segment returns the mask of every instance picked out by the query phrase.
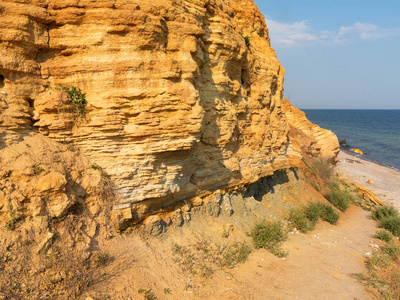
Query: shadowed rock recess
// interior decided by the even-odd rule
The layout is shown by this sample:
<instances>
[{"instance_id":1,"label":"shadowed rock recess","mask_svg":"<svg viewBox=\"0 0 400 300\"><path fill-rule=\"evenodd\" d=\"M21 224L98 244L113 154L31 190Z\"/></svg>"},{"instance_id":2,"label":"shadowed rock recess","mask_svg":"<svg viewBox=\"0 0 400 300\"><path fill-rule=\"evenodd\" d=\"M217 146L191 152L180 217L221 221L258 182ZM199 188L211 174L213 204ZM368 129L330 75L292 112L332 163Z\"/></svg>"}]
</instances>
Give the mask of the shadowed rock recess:
<instances>
[{"instance_id":1,"label":"shadowed rock recess","mask_svg":"<svg viewBox=\"0 0 400 300\"><path fill-rule=\"evenodd\" d=\"M19 1L5 0L0 2L0 154L0 168L8 172L0 180L14 179L23 184L24 176L48 176L59 185L48 188L61 200L47 206L52 215L60 215L76 202L64 191L82 185L81 173L88 177L91 162L100 167L115 187L114 212L118 220L137 220L180 201L229 187L248 185L279 170L297 167L305 153L334 162L339 149L336 137L330 132L310 123L304 115L283 98L284 70L271 47L264 18L252 0L123 0L107 1L41 0ZM59 166L57 178L35 170L41 162L32 160L17 164L19 157L26 157L18 145L26 138L25 145L37 147L34 151L54 149L61 157L65 148L52 145L56 142L75 146L77 158L67 160L72 164L86 156L85 166L68 167L68 173ZM0 193L0 210L4 214L42 198L31 186L27 189L13 187L21 194L19 202L4 189ZM77 115L66 92L61 87L78 87L86 96L85 116ZM86 183L77 197L83 197L90 184ZM27 175L17 168L22 165L27 168L32 164Z\"/></svg>"}]
</instances>

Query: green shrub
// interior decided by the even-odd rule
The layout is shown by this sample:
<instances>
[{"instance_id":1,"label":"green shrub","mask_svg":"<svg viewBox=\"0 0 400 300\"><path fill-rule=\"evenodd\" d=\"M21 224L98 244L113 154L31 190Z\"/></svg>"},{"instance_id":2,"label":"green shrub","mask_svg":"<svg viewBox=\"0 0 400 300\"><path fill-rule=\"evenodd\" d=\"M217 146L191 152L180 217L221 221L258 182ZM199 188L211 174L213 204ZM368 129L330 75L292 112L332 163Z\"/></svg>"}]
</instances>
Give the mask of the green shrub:
<instances>
[{"instance_id":1,"label":"green shrub","mask_svg":"<svg viewBox=\"0 0 400 300\"><path fill-rule=\"evenodd\" d=\"M396 260L399 258L400 254L400 247L397 245L393 243L387 243L382 250L383 252L384 253L388 255L392 260Z\"/></svg>"},{"instance_id":2,"label":"green shrub","mask_svg":"<svg viewBox=\"0 0 400 300\"><path fill-rule=\"evenodd\" d=\"M372 218L376 220L380 221L384 219L389 217L393 217L398 216L398 212L396 208L392 206L381 206L383 207L378 207L373 210L372 213Z\"/></svg>"},{"instance_id":3,"label":"green shrub","mask_svg":"<svg viewBox=\"0 0 400 300\"><path fill-rule=\"evenodd\" d=\"M308 232L314 229L315 225L315 224L318 219L313 221L309 220L309 219L305 213L305 212L299 209L292 209L289 215L289 219L288 219L295 228L304 233Z\"/></svg>"},{"instance_id":4,"label":"green shrub","mask_svg":"<svg viewBox=\"0 0 400 300\"><path fill-rule=\"evenodd\" d=\"M287 234L284 231L282 225L278 222L268 222L264 221L255 225L251 231L250 235L253 239L253 242L256 249L265 248L275 255L281 257L287 255L280 248L281 243L287 238Z\"/></svg>"},{"instance_id":5,"label":"green shrub","mask_svg":"<svg viewBox=\"0 0 400 300\"><path fill-rule=\"evenodd\" d=\"M315 224L321 216L322 212L322 206L321 208L322 203L319 203L315 202L307 205L304 210L304 213L308 220L309 220Z\"/></svg>"},{"instance_id":6,"label":"green shrub","mask_svg":"<svg viewBox=\"0 0 400 300\"><path fill-rule=\"evenodd\" d=\"M324 203L319 203L321 210L321 219L333 225L336 225L340 217L340 216L334 209L330 204Z\"/></svg>"},{"instance_id":7,"label":"green shrub","mask_svg":"<svg viewBox=\"0 0 400 300\"><path fill-rule=\"evenodd\" d=\"M87 102L86 97L86 93L82 93L81 89L74 86L71 87L71 88L61 85L55 89L60 90L61 90L66 92L68 95L73 105L73 107L76 113L81 117L85 117L86 113L86 106Z\"/></svg>"},{"instance_id":8,"label":"green shrub","mask_svg":"<svg viewBox=\"0 0 400 300\"><path fill-rule=\"evenodd\" d=\"M379 232L378 230L374 236L374 237L383 241L387 243L390 243L393 239L393 235L389 232L385 230L380 230Z\"/></svg>"},{"instance_id":9,"label":"green shrub","mask_svg":"<svg viewBox=\"0 0 400 300\"><path fill-rule=\"evenodd\" d=\"M343 212L345 211L349 208L351 196L350 195L347 191L343 191L341 190L339 185L336 184L332 184L330 190L325 196L326 199L337 208Z\"/></svg>"},{"instance_id":10,"label":"green shrub","mask_svg":"<svg viewBox=\"0 0 400 300\"><path fill-rule=\"evenodd\" d=\"M93 170L97 170L100 169L100 166L96 164L92 164L91 167Z\"/></svg>"},{"instance_id":11,"label":"green shrub","mask_svg":"<svg viewBox=\"0 0 400 300\"><path fill-rule=\"evenodd\" d=\"M288 220L300 231L304 233L308 232L314 229L316 222L321 218L322 220L334 225L339 221L340 216L331 205L327 203L316 202L309 204L302 209L291 209Z\"/></svg>"},{"instance_id":12,"label":"green shrub","mask_svg":"<svg viewBox=\"0 0 400 300\"><path fill-rule=\"evenodd\" d=\"M246 46L249 47L251 44L251 37L249 36L245 36L244 38Z\"/></svg>"},{"instance_id":13,"label":"green shrub","mask_svg":"<svg viewBox=\"0 0 400 300\"><path fill-rule=\"evenodd\" d=\"M231 246L226 248L226 249L223 254L223 258L220 265L225 266L232 267L238 263L241 263L247 260L248 257L252 250L252 247L248 244L244 242L240 243L235 243Z\"/></svg>"},{"instance_id":14,"label":"green shrub","mask_svg":"<svg viewBox=\"0 0 400 300\"><path fill-rule=\"evenodd\" d=\"M385 229L386 229L392 233L394 235L399 237L400 235L400 217L398 216L391 216L384 218L379 221L380 225Z\"/></svg>"}]
</instances>

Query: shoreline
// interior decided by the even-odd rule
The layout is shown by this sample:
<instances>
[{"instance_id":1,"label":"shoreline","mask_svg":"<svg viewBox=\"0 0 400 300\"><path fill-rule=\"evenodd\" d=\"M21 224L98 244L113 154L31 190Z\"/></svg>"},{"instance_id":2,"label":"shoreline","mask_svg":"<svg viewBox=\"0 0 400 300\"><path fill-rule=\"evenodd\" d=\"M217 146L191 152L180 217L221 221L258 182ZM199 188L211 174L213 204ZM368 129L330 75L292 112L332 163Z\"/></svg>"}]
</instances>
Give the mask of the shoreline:
<instances>
[{"instance_id":1,"label":"shoreline","mask_svg":"<svg viewBox=\"0 0 400 300\"><path fill-rule=\"evenodd\" d=\"M345 149L344 150L341 146L340 151L355 157L358 159L370 162L380 166L384 167L400 172L400 169L389 164L384 163L373 159L366 156L365 155L359 156L355 153L349 150Z\"/></svg>"},{"instance_id":2,"label":"shoreline","mask_svg":"<svg viewBox=\"0 0 400 300\"><path fill-rule=\"evenodd\" d=\"M340 150L338 157L339 161L335 168L336 172L343 175L344 178L357 183L372 191L386 204L395 206L398 209L400 209L400 171L396 169L373 162L352 154L346 151Z\"/></svg>"}]
</instances>

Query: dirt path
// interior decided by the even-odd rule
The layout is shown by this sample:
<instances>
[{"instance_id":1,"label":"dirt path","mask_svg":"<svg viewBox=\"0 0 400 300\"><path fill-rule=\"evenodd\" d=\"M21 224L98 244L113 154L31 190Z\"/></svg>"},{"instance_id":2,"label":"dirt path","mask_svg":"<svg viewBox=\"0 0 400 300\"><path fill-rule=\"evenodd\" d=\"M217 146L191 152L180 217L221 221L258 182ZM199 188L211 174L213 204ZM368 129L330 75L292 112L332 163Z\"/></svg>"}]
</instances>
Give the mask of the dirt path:
<instances>
[{"instance_id":1,"label":"dirt path","mask_svg":"<svg viewBox=\"0 0 400 300\"><path fill-rule=\"evenodd\" d=\"M378 299L352 277L352 273L365 273L364 259L363 254L372 250L371 245L372 237L376 228L375 222L369 218L370 213L364 211L356 207L351 207L341 218L338 225L334 226L324 222L320 222L311 234L295 234L291 235L282 248L290 252L286 259L277 258L265 250L257 250L252 253L248 261L232 269L217 270L211 278L207 279L194 277L189 274L181 273L172 259L171 246L173 241L179 242L179 236L171 236L166 239L152 239L144 241L137 237L133 236L122 238L118 243L120 247L112 250L127 268L105 286L106 290L112 288L113 294L112 299L145 299L143 295L138 293L139 289L150 289L158 299L342 299ZM196 289L186 289L192 283L198 285ZM170 289L170 293L163 292L166 288Z\"/></svg>"},{"instance_id":2,"label":"dirt path","mask_svg":"<svg viewBox=\"0 0 400 300\"><path fill-rule=\"evenodd\" d=\"M277 258L265 250L255 250L246 262L231 269L216 269L209 279L181 271L170 248L175 243L187 245L194 244L200 239L205 236L224 244L228 241L221 239L222 220L215 219L211 221L206 218L194 218L190 223L176 230L172 229L160 237L140 237L135 233L116 237L110 241L110 255L115 258L114 269L106 270L111 273L116 272L114 276L97 289L100 293L90 295L100 300L99 295L110 295L112 299L216 299L221 300L256 299L359 299L378 299L376 291L368 289L351 276L354 273L366 273L364 254L373 250L376 241L372 237L377 228L375 221L370 219L370 213L353 205L341 218L336 226L320 221L314 231L308 234L292 234L282 247L290 253L286 259ZM359 164L345 162L344 159L355 159L342 152L337 170L351 181L356 181L377 193L383 200L396 202L400 191L400 173L365 161ZM251 240L243 234L233 237L229 242ZM149 298L144 294L138 294L139 290L151 291ZM365 184L370 177L375 184Z\"/></svg>"},{"instance_id":3,"label":"dirt path","mask_svg":"<svg viewBox=\"0 0 400 300\"><path fill-rule=\"evenodd\" d=\"M319 224L316 230L306 235L302 234L294 235L285 243L284 248L290 252L289 256L284 260L276 258L264 250L255 252L249 261L232 272L237 281L233 284L228 281L219 279L218 289L213 296L207 299L354 299L376 299L372 294L367 292L365 288L349 275L365 271L363 254L371 249L371 235L375 232L376 225L369 217L369 213L353 206L341 219L337 227L324 222ZM232 289L234 296L221 291L228 290Z\"/></svg>"}]
</instances>

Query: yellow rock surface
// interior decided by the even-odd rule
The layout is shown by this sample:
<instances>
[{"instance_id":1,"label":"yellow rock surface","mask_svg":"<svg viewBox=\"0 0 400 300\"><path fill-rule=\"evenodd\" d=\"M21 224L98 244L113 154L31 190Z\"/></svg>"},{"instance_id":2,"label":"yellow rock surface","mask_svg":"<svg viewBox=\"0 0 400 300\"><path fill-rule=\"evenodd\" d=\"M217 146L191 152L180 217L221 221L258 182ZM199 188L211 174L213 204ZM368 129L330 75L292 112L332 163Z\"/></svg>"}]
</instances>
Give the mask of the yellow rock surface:
<instances>
[{"instance_id":1,"label":"yellow rock surface","mask_svg":"<svg viewBox=\"0 0 400 300\"><path fill-rule=\"evenodd\" d=\"M295 154L299 152L334 164L337 162L337 156L340 150L339 142L336 135L332 131L324 129L312 123L306 118L305 113L295 107L285 98L284 104L286 115L290 128L289 132L290 148L288 152L290 155L291 151Z\"/></svg>"},{"instance_id":2,"label":"yellow rock surface","mask_svg":"<svg viewBox=\"0 0 400 300\"><path fill-rule=\"evenodd\" d=\"M314 151L320 151L322 156L333 160L336 151L331 144L332 135L317 130L286 108L286 115L283 100L283 85L284 71L271 47L264 18L252 0L245 1L233 0L162 0L158 1L136 0L96 1L35 0L31 1L1 1L0 6L0 20L2 27L0 34L0 74L4 79L1 89L8 95L0 94L0 149L18 142L31 132L37 132L56 141L75 145L83 153L105 170L114 183L118 194L116 209L130 207L137 217L180 200L193 197L204 192L233 185L251 183L276 171L298 165L301 158L301 146L289 146L288 133L290 126L299 127L318 141ZM88 102L84 119L76 116L66 93L55 89L60 86L78 87L85 93ZM60 177L57 182L47 183L50 187L62 186ZM41 183L40 188L45 189L47 184Z\"/></svg>"}]
</instances>

